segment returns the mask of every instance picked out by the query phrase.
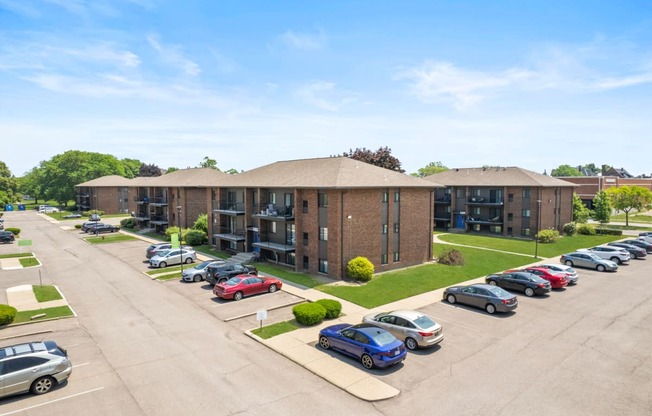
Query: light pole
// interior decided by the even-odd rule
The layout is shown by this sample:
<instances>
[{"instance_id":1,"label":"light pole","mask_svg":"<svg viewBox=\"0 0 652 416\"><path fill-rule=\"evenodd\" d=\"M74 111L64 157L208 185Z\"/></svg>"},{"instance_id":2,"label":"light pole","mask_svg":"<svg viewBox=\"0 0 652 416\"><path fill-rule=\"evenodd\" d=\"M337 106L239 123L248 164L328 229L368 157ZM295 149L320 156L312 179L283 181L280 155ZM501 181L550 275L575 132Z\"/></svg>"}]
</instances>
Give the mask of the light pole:
<instances>
[{"instance_id":1,"label":"light pole","mask_svg":"<svg viewBox=\"0 0 652 416\"><path fill-rule=\"evenodd\" d=\"M183 266L184 262L183 253L183 248L181 236L182 236L181 229L181 212L182 208L180 204L177 207L178 218L177 216L178 222L178 237L180 253L181 263L181 273L183 279Z\"/></svg>"},{"instance_id":2,"label":"light pole","mask_svg":"<svg viewBox=\"0 0 652 416\"><path fill-rule=\"evenodd\" d=\"M537 227L537 231L535 235L535 253L534 257L538 259L538 242L539 238L538 235L540 231L541 225L541 200L537 200Z\"/></svg>"}]
</instances>

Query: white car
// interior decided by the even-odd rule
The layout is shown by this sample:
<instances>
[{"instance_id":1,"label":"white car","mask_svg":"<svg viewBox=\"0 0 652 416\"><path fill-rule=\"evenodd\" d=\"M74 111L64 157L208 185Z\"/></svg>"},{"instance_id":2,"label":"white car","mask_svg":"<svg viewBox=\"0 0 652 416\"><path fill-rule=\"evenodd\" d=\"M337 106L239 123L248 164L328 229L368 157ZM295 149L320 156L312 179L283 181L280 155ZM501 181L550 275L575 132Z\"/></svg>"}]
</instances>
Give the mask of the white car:
<instances>
[{"instance_id":1,"label":"white car","mask_svg":"<svg viewBox=\"0 0 652 416\"><path fill-rule=\"evenodd\" d=\"M52 206L46 205L40 205L39 208L38 212L41 213L57 213L61 211L57 208Z\"/></svg>"},{"instance_id":2,"label":"white car","mask_svg":"<svg viewBox=\"0 0 652 416\"><path fill-rule=\"evenodd\" d=\"M652 232L642 232L640 233L639 234L638 239L644 241L648 243L652 243Z\"/></svg>"},{"instance_id":3,"label":"white car","mask_svg":"<svg viewBox=\"0 0 652 416\"><path fill-rule=\"evenodd\" d=\"M153 267L163 268L169 265L180 264L183 262L188 264L193 262L197 259L195 250L188 250L172 249L160 252L149 260L150 266Z\"/></svg>"},{"instance_id":4,"label":"white car","mask_svg":"<svg viewBox=\"0 0 652 416\"><path fill-rule=\"evenodd\" d=\"M629 252L623 248L602 246L597 246L588 249L578 250L579 251L587 251L595 254L604 259L613 261L618 264L629 261L631 257Z\"/></svg>"}]
</instances>

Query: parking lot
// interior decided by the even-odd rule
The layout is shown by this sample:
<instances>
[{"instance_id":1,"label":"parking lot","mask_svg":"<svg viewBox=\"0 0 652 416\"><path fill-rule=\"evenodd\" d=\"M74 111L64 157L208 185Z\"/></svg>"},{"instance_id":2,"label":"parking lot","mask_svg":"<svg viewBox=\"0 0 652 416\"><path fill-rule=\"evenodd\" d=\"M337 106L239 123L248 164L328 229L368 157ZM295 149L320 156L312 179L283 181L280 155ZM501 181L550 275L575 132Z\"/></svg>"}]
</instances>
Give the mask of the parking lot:
<instances>
[{"instance_id":1,"label":"parking lot","mask_svg":"<svg viewBox=\"0 0 652 416\"><path fill-rule=\"evenodd\" d=\"M285 292L251 297L238 302L216 300L206 283L158 282L145 275L145 242L137 241L92 246L80 241L79 231L63 231L58 225L25 216L24 234L35 241L33 250L45 264L40 270L45 284L58 284L80 317L3 329L0 337L17 336L31 332L45 332L35 336L56 339L69 353L75 367L69 383L44 396L23 395L0 400L0 416L12 414L216 414L282 414L306 412L313 414L432 414L453 415L547 415L551 413L579 415L648 415L652 405L652 364L650 353L652 342L652 260L633 260L614 274L580 269L580 284L540 297L519 296L519 306L514 313L489 315L483 311L443 302L440 295L422 309L444 326L445 338L439 347L409 353L405 363L387 370L369 370L374 376L401 391L397 398L372 404L358 400L242 334L258 325L253 314L260 309L270 310L270 321L291 319L290 303L301 300ZM2 289L19 284L38 283L37 270L2 271ZM313 347L361 370L357 361ZM215 394L219 393L219 405L216 409Z\"/></svg>"}]
</instances>

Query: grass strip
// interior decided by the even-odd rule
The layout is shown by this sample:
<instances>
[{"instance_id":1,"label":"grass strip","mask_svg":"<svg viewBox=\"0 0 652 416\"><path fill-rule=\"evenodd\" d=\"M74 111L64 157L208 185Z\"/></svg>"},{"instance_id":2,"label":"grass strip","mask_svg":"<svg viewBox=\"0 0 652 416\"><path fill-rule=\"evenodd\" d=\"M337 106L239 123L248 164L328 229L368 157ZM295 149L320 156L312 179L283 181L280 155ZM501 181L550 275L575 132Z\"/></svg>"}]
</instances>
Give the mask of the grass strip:
<instances>
[{"instance_id":1,"label":"grass strip","mask_svg":"<svg viewBox=\"0 0 652 416\"><path fill-rule=\"evenodd\" d=\"M0 255L0 259L5 258L17 258L30 257L34 257L34 254L30 252L31 253L22 253L6 254Z\"/></svg>"},{"instance_id":2,"label":"grass strip","mask_svg":"<svg viewBox=\"0 0 652 416\"><path fill-rule=\"evenodd\" d=\"M67 306L61 306L49 308L26 311L21 311L17 312L16 316L12 323L14 324L28 322L35 322L48 319L59 318L63 317L74 316L72 310ZM45 316L35 319L31 319L31 317L40 314L45 314Z\"/></svg>"},{"instance_id":3,"label":"grass strip","mask_svg":"<svg viewBox=\"0 0 652 416\"><path fill-rule=\"evenodd\" d=\"M158 276L156 276L155 279L158 280L165 281L175 279L181 279L181 273L179 272L174 272L172 273L165 274Z\"/></svg>"},{"instance_id":4,"label":"grass strip","mask_svg":"<svg viewBox=\"0 0 652 416\"><path fill-rule=\"evenodd\" d=\"M19 261L20 263L24 268L29 267L34 267L40 265L40 262L34 257L29 257L25 258L20 258Z\"/></svg>"},{"instance_id":5,"label":"grass strip","mask_svg":"<svg viewBox=\"0 0 652 416\"><path fill-rule=\"evenodd\" d=\"M87 241L92 244L101 244L121 242L135 240L138 238L129 235L121 234L114 234L112 235L106 235L93 237L89 237L83 238Z\"/></svg>"},{"instance_id":6,"label":"grass strip","mask_svg":"<svg viewBox=\"0 0 652 416\"><path fill-rule=\"evenodd\" d=\"M182 266L178 265L180 266L176 266L161 268L157 268L146 272L146 274L152 276L160 274L166 274L172 272L180 271ZM189 267L184 265L184 269L194 267L194 266Z\"/></svg>"},{"instance_id":7,"label":"grass strip","mask_svg":"<svg viewBox=\"0 0 652 416\"><path fill-rule=\"evenodd\" d=\"M255 266L264 274L270 274L277 277L309 288L313 288L325 283L314 276L311 276L306 274L294 272L286 267L278 266L266 263L256 263Z\"/></svg>"},{"instance_id":8,"label":"grass strip","mask_svg":"<svg viewBox=\"0 0 652 416\"><path fill-rule=\"evenodd\" d=\"M32 288L38 302L44 302L63 299L60 293L54 286L48 285L41 286L37 285L33 285Z\"/></svg>"},{"instance_id":9,"label":"grass strip","mask_svg":"<svg viewBox=\"0 0 652 416\"><path fill-rule=\"evenodd\" d=\"M251 332L259 337L264 339L268 339L277 335L293 331L299 328L296 324L294 320L290 321L285 321L266 326L252 330Z\"/></svg>"}]
</instances>

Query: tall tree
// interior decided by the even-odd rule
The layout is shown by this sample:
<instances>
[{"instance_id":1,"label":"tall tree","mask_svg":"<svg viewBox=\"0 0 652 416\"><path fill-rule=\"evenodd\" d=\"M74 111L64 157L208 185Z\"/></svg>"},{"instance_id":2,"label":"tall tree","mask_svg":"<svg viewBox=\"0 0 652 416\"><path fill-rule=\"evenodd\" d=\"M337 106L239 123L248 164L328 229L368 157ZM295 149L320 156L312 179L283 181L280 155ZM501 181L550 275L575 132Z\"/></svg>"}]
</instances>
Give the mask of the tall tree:
<instances>
[{"instance_id":1,"label":"tall tree","mask_svg":"<svg viewBox=\"0 0 652 416\"><path fill-rule=\"evenodd\" d=\"M201 163L200 161L199 167L204 168L209 168L214 169L219 171L219 169L217 165L217 161L213 159L211 159L207 156L206 155Z\"/></svg>"},{"instance_id":2,"label":"tall tree","mask_svg":"<svg viewBox=\"0 0 652 416\"><path fill-rule=\"evenodd\" d=\"M143 177L152 177L161 176L163 173L162 169L157 166L153 164L147 164L143 163L140 167L138 176Z\"/></svg>"},{"instance_id":3,"label":"tall tree","mask_svg":"<svg viewBox=\"0 0 652 416\"><path fill-rule=\"evenodd\" d=\"M603 224L610 222L611 210L612 210L611 203L609 197L605 191L599 191L596 195L593 200L593 219Z\"/></svg>"},{"instance_id":4,"label":"tall tree","mask_svg":"<svg viewBox=\"0 0 652 416\"><path fill-rule=\"evenodd\" d=\"M586 223L590 217L591 213L589 209L584 204L578 194L574 193L573 194L572 208L573 216L573 221L580 223Z\"/></svg>"},{"instance_id":5,"label":"tall tree","mask_svg":"<svg viewBox=\"0 0 652 416\"><path fill-rule=\"evenodd\" d=\"M596 166L594 163L584 164L583 166L586 170L596 175L600 174L601 172L601 167Z\"/></svg>"},{"instance_id":6,"label":"tall tree","mask_svg":"<svg viewBox=\"0 0 652 416\"><path fill-rule=\"evenodd\" d=\"M347 157L377 166L402 173L406 172L401 167L401 162L395 157L391 155L391 149L387 147L381 147L375 152L365 148L357 148L354 152L351 148L348 153L346 152L341 155Z\"/></svg>"},{"instance_id":7,"label":"tall tree","mask_svg":"<svg viewBox=\"0 0 652 416\"><path fill-rule=\"evenodd\" d=\"M126 178L131 179L138 176L140 171L140 167L142 166L142 162L136 159L125 158L120 160L124 168Z\"/></svg>"},{"instance_id":8,"label":"tall tree","mask_svg":"<svg viewBox=\"0 0 652 416\"><path fill-rule=\"evenodd\" d=\"M648 209L652 203L652 193L649 189L638 186L620 186L608 188L605 192L609 197L614 209L625 212L626 218L626 226L629 226L629 212L634 209L641 211L644 209Z\"/></svg>"},{"instance_id":9,"label":"tall tree","mask_svg":"<svg viewBox=\"0 0 652 416\"><path fill-rule=\"evenodd\" d=\"M556 168L551 171L551 176L555 177L564 176L581 176L581 174L578 169L573 167L569 165L560 165L560 166Z\"/></svg>"},{"instance_id":10,"label":"tall tree","mask_svg":"<svg viewBox=\"0 0 652 416\"><path fill-rule=\"evenodd\" d=\"M19 182L20 186L19 188L20 192L26 195L29 195L34 198L34 202L39 205L39 201L43 196L43 185L42 176L43 170L38 166L33 168L22 177Z\"/></svg>"},{"instance_id":11,"label":"tall tree","mask_svg":"<svg viewBox=\"0 0 652 416\"><path fill-rule=\"evenodd\" d=\"M16 202L18 195L18 182L16 178L12 175L10 170L4 162L0 161L0 202L3 206L6 204Z\"/></svg>"},{"instance_id":12,"label":"tall tree","mask_svg":"<svg viewBox=\"0 0 652 416\"><path fill-rule=\"evenodd\" d=\"M423 168L419 168L416 173L411 173L410 176L420 177L422 178L430 175L444 171L449 170L449 168L445 166L439 161L435 162L431 162Z\"/></svg>"}]
</instances>

